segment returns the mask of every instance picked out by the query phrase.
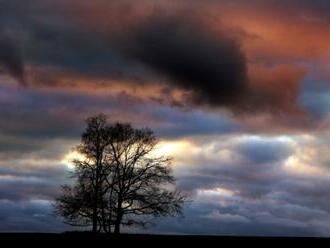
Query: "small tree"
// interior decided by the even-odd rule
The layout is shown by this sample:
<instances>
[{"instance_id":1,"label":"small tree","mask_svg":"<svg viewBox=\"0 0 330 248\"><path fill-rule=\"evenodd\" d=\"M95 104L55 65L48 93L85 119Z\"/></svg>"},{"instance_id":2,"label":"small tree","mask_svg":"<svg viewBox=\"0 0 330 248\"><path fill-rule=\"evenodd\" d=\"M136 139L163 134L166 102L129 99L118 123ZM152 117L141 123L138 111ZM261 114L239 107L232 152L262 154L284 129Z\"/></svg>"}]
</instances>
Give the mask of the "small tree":
<instances>
[{"instance_id":1,"label":"small tree","mask_svg":"<svg viewBox=\"0 0 330 248\"><path fill-rule=\"evenodd\" d=\"M157 156L153 153L157 144L158 140L150 129L135 129L129 124L118 123L114 124L107 124L103 115L88 119L86 131L83 135L82 143L77 149L87 157L83 160L75 161L76 168L75 175L77 182L74 187L65 186L61 197L57 198L56 212L65 218L68 223L73 224L88 225L92 223L93 231L99 231L119 233L121 225L128 225L137 224L144 225L148 222L138 217L143 216L173 216L181 214L185 197L173 187L175 179L172 175L169 157Z\"/></svg>"}]
</instances>

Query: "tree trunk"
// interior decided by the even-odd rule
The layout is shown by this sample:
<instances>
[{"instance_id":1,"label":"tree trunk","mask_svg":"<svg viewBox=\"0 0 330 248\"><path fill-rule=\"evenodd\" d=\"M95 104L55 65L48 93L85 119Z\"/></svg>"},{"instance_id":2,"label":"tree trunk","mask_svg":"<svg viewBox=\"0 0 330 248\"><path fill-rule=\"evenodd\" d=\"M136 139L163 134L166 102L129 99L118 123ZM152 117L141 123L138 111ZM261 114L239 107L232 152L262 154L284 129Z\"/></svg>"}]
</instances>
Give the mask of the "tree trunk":
<instances>
[{"instance_id":1,"label":"tree trunk","mask_svg":"<svg viewBox=\"0 0 330 248\"><path fill-rule=\"evenodd\" d=\"M92 218L93 232L94 233L98 232L98 208L99 184L99 177L100 161L100 157L99 152L97 152L96 157L96 166L95 185L94 195L93 210L93 214Z\"/></svg>"},{"instance_id":2,"label":"tree trunk","mask_svg":"<svg viewBox=\"0 0 330 248\"><path fill-rule=\"evenodd\" d=\"M98 188L97 181L94 194L93 205L92 223L93 229L91 230L95 233L98 232Z\"/></svg>"},{"instance_id":3,"label":"tree trunk","mask_svg":"<svg viewBox=\"0 0 330 248\"><path fill-rule=\"evenodd\" d=\"M121 219L121 216L118 216L115 222L114 233L115 234L120 234Z\"/></svg>"},{"instance_id":4,"label":"tree trunk","mask_svg":"<svg viewBox=\"0 0 330 248\"><path fill-rule=\"evenodd\" d=\"M120 232L120 228L122 220L122 199L123 198L119 197L117 207L116 219L115 221L114 234L119 234Z\"/></svg>"},{"instance_id":5,"label":"tree trunk","mask_svg":"<svg viewBox=\"0 0 330 248\"><path fill-rule=\"evenodd\" d=\"M94 233L98 232L98 228L97 213L97 208L95 209L94 207L93 211L92 224L93 228L92 226L92 232Z\"/></svg>"}]
</instances>

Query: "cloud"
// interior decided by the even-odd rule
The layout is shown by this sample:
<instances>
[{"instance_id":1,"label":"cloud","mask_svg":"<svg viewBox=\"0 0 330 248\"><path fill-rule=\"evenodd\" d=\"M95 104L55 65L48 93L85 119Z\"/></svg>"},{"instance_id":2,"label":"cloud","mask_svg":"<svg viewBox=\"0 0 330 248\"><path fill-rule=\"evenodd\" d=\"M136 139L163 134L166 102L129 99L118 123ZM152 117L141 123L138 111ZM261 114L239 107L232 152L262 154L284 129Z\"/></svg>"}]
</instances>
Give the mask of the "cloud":
<instances>
[{"instance_id":1,"label":"cloud","mask_svg":"<svg viewBox=\"0 0 330 248\"><path fill-rule=\"evenodd\" d=\"M190 147L184 156L178 156L175 165L175 171L178 178L178 186L193 193L194 202L186 208L186 219L179 221L164 221L155 229L164 231L171 230L182 233L201 234L205 233L220 234L243 235L327 236L330 229L328 222L330 218L330 209L326 202L330 193L326 190L329 186L329 169L325 166L320 154L312 151L324 150L323 146L329 147L318 139L303 136L291 137L270 137L236 136L220 136L217 143L214 138L212 143L208 140L202 139ZM301 168L301 163L306 163L306 166L326 169L319 173L315 174ZM291 171L287 170L288 162L296 158ZM200 229L200 225L206 226L207 230ZM320 139L326 141L327 136ZM193 222L199 225L189 225ZM261 154L261 149L266 154Z\"/></svg>"},{"instance_id":2,"label":"cloud","mask_svg":"<svg viewBox=\"0 0 330 248\"><path fill-rule=\"evenodd\" d=\"M171 16L152 16L144 22L137 24L128 34L124 33L119 41L119 50L129 59L141 63L164 78L173 86L181 89L186 92L182 100L182 105L205 106L228 109L236 115L268 113L277 117L285 114L283 124L288 114L299 116L300 123L307 122L307 114L298 103L301 82L305 75L306 71L300 67L286 65L269 67L257 65L249 62L241 45L241 41L235 34L234 30L219 27L215 33L199 19L194 19L190 16L183 18ZM282 91L285 86L285 92Z\"/></svg>"},{"instance_id":3,"label":"cloud","mask_svg":"<svg viewBox=\"0 0 330 248\"><path fill-rule=\"evenodd\" d=\"M256 138L251 138L249 139L236 145L236 150L244 156L248 157L251 162L257 165L260 164L276 162L287 159L292 153L294 147L285 141L268 139Z\"/></svg>"},{"instance_id":4,"label":"cloud","mask_svg":"<svg viewBox=\"0 0 330 248\"><path fill-rule=\"evenodd\" d=\"M161 84L181 89L184 93L182 99L174 101L176 106L223 108L228 109L238 115L245 113L270 113L277 116L283 113L302 112L296 104L300 82L304 74L300 69L282 67L267 69L262 67L257 69L250 63L242 43L244 34L217 21L214 29L206 17L194 11L187 13L188 5L159 4L153 5L146 1L141 3L147 7L143 10L131 1L107 3L100 1L88 11L89 5L74 1L54 3L50 2L34 1L36 7L15 5L16 1L10 4L5 1L4 7L8 10L3 18L11 30L12 37L15 37L13 44L19 43L22 51L8 49L9 55L22 63L21 67L11 67L16 74L23 73L23 64L26 69L25 78L37 87L41 84L56 85L62 80L61 86L65 88L62 78L68 75L76 75L80 78L84 77L92 83L101 79L133 82L138 86L153 84ZM107 7L109 16L114 15L120 19L112 22L106 20L103 15L100 20L93 15L103 7ZM125 10L129 11L124 19L117 15ZM286 94L282 94L282 86L286 84L289 90ZM87 14L89 23L80 16ZM76 80L69 76L67 80ZM74 7L80 7L73 12Z\"/></svg>"},{"instance_id":5,"label":"cloud","mask_svg":"<svg viewBox=\"0 0 330 248\"><path fill-rule=\"evenodd\" d=\"M8 160L2 160L0 163L0 199L3 200L18 201L38 199L45 200L54 200L60 192L60 185L70 183L70 173L68 167L64 162L59 162L64 155L62 154L55 158L41 156L36 153L26 156Z\"/></svg>"},{"instance_id":6,"label":"cloud","mask_svg":"<svg viewBox=\"0 0 330 248\"><path fill-rule=\"evenodd\" d=\"M45 230L49 230L53 232L59 232L70 229L69 226L62 223L53 215L52 210L52 202L45 200L33 200L21 201L17 202L5 200L0 200L0 220L2 224L0 227L0 232L44 232Z\"/></svg>"},{"instance_id":7,"label":"cloud","mask_svg":"<svg viewBox=\"0 0 330 248\"><path fill-rule=\"evenodd\" d=\"M277 205L272 202L258 202L254 203L245 201L240 199L224 199L220 197L207 198L205 193L201 193L192 205L185 208L185 218L178 220L160 220L158 224L154 227L153 232L189 234L209 235L211 234L215 235L272 236L313 236L317 237L322 236L326 237L329 230L325 223L329 220L329 215L321 211L317 211L310 209L287 205ZM297 220L293 217L294 213L300 214L301 219ZM212 216L217 218L209 218Z\"/></svg>"},{"instance_id":8,"label":"cloud","mask_svg":"<svg viewBox=\"0 0 330 248\"><path fill-rule=\"evenodd\" d=\"M199 101L208 103L212 105L224 105L235 102L241 95L245 91L247 79L247 75L246 60L238 42L224 35L217 37L209 33L199 24L192 21L175 18L154 18L141 25L135 30L129 34L120 41L120 48L125 55L144 64L159 73L170 79L174 85L181 87L186 90L191 91L195 102Z\"/></svg>"},{"instance_id":9,"label":"cloud","mask_svg":"<svg viewBox=\"0 0 330 248\"><path fill-rule=\"evenodd\" d=\"M24 64L19 50L15 45L14 41L8 37L5 37L1 36L1 31L0 33L0 73L1 71L5 71L7 70L10 75L16 78L21 82L25 81L24 80Z\"/></svg>"}]
</instances>

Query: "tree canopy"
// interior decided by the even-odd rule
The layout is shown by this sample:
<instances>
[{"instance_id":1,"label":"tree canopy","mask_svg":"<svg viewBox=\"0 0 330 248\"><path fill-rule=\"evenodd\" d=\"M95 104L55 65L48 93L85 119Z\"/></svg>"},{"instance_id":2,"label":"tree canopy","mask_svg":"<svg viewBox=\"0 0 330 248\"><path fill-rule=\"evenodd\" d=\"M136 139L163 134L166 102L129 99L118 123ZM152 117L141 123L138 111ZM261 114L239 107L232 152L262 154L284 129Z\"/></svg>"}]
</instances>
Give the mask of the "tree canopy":
<instances>
[{"instance_id":1,"label":"tree canopy","mask_svg":"<svg viewBox=\"0 0 330 248\"><path fill-rule=\"evenodd\" d=\"M154 153L158 140L149 128L137 129L126 123L108 123L106 116L101 114L87 119L87 127L81 138L81 143L76 148L83 158L73 161L75 168L73 176L76 180L73 186L64 185L61 196L56 201L55 207L56 213L64 218L66 222L72 225L87 226L92 226L93 232L119 233L122 225L144 225L149 221L143 216L174 216L182 214L182 207L186 197L179 191L175 189L175 179L172 174L171 165L171 159Z\"/></svg>"}]
</instances>

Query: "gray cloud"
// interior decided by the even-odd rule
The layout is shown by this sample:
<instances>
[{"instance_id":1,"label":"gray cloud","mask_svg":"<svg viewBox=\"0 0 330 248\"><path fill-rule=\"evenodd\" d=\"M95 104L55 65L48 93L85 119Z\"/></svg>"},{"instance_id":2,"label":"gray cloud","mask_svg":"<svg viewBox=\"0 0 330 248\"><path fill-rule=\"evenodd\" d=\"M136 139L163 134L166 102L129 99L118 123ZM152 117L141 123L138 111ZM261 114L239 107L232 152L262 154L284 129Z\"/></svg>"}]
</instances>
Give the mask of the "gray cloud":
<instances>
[{"instance_id":1,"label":"gray cloud","mask_svg":"<svg viewBox=\"0 0 330 248\"><path fill-rule=\"evenodd\" d=\"M105 5L109 10L109 15L113 14L120 19L120 14L127 10L128 17L121 19L121 29L116 22L93 23L94 12L89 13L91 19L90 23L82 21L80 14L84 14L88 5L82 5L77 13L72 13L72 7L78 2L72 1L46 2L34 0L34 4L29 5L3 1L4 9L7 9L4 19L3 25L9 25L15 43L21 44L23 65L28 65L34 68L26 77L32 82L56 84L56 75L48 74L40 75L35 67L54 67L63 72L74 72L80 75L91 76L97 78L117 79L133 81L137 85L162 82L183 90L187 93L182 105L225 107L236 113L249 112L270 112L277 115L281 112L286 112L290 109L295 109L300 78L290 78L290 95L284 95L275 88L271 91L266 87L259 87L260 83L252 84L247 72L248 62L241 47L238 33L224 28L213 31L203 21L203 15L195 12L189 15L186 11L174 9L171 14L163 14L156 8L146 8L146 13L141 14L137 5L130 1L121 4L116 1ZM6 49L9 54L18 61L17 52ZM101 8L104 3L100 1L95 4ZM160 4L159 9L171 8ZM287 80L282 78L278 80Z\"/></svg>"},{"instance_id":2,"label":"gray cloud","mask_svg":"<svg viewBox=\"0 0 330 248\"><path fill-rule=\"evenodd\" d=\"M0 183L1 187L0 192L0 199L5 200L17 201L24 200L43 199L52 200L57 197L60 191L60 185L70 181L69 172L65 165L58 164L50 164L50 161L43 160L43 164L38 167L33 164L29 164L28 159L18 160L6 163L5 162L0 164Z\"/></svg>"},{"instance_id":3,"label":"gray cloud","mask_svg":"<svg viewBox=\"0 0 330 248\"><path fill-rule=\"evenodd\" d=\"M284 160L297 153L290 144L270 139L262 141L257 141L252 138L232 145L220 146L213 151L217 155L217 149L230 149L239 159L232 158L227 161L212 162L212 158L205 159L202 154L199 154L200 159L192 159L192 165L188 162L175 170L178 176L178 185L189 192L193 192L195 202L187 208L187 220L161 222L159 229L163 231L174 230L181 233L203 234L208 233L234 235L244 235L327 236L330 229L328 222L330 218L330 209L328 205L329 193L329 181L327 177L315 176L301 172L297 169L295 173L291 174L284 170ZM265 155L260 154L260 144L262 144ZM314 158L314 163L319 164L318 159ZM187 222L199 223L197 225L191 225ZM199 228L201 222L205 229ZM189 228L185 228L188 224Z\"/></svg>"},{"instance_id":4,"label":"gray cloud","mask_svg":"<svg viewBox=\"0 0 330 248\"><path fill-rule=\"evenodd\" d=\"M260 164L276 162L279 162L288 158L293 152L293 148L285 142L259 139L252 139L249 141L239 144L237 148L236 148L238 152L249 158L250 161L257 166Z\"/></svg>"},{"instance_id":5,"label":"gray cloud","mask_svg":"<svg viewBox=\"0 0 330 248\"><path fill-rule=\"evenodd\" d=\"M247 82L247 75L246 60L237 41L228 37L224 34L217 37L208 32L196 21L183 20L176 17L168 18L161 18L157 17L147 21L121 40L119 46L125 55L142 63L159 73L169 77L174 84L192 92L195 101L199 101L208 103L212 105L225 105L239 101L243 92L246 92Z\"/></svg>"},{"instance_id":6,"label":"gray cloud","mask_svg":"<svg viewBox=\"0 0 330 248\"><path fill-rule=\"evenodd\" d=\"M196 202L185 209L186 217L178 220L162 220L154 227L153 232L174 233L186 234L223 235L280 236L326 236L329 229L322 226L322 222L321 225L305 223L308 216L312 222L318 219L323 219L323 225L329 219L329 215L321 212L316 212L309 209L299 209L299 207L295 207L276 205L272 206L264 202L257 204L249 204L248 202L239 200L234 202L225 202L226 206L221 206L221 204ZM295 220L293 213L302 214L303 220ZM281 216L276 216L273 212L282 212Z\"/></svg>"},{"instance_id":7,"label":"gray cloud","mask_svg":"<svg viewBox=\"0 0 330 248\"><path fill-rule=\"evenodd\" d=\"M1 221L0 230L2 232L43 232L47 230L54 232L60 232L65 230L69 230L70 227L62 223L53 215L52 210L51 202L43 200L38 200L22 201L16 202L5 200L0 200L0 223Z\"/></svg>"},{"instance_id":8,"label":"gray cloud","mask_svg":"<svg viewBox=\"0 0 330 248\"><path fill-rule=\"evenodd\" d=\"M22 82L24 81L24 67L23 60L20 53L18 48L15 45L13 40L8 37L3 37L0 32L0 71L1 73L1 69L6 69L12 76L16 78Z\"/></svg>"}]
</instances>

